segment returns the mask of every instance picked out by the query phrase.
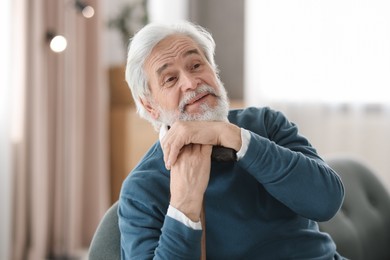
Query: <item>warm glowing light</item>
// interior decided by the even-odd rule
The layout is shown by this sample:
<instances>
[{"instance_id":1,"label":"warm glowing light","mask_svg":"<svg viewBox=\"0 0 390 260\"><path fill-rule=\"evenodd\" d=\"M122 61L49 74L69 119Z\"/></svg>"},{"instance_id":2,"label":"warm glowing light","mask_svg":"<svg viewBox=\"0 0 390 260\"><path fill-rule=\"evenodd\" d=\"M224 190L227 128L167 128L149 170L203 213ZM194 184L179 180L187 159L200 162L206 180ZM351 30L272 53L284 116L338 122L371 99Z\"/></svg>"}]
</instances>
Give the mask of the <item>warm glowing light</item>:
<instances>
[{"instance_id":1,"label":"warm glowing light","mask_svg":"<svg viewBox=\"0 0 390 260\"><path fill-rule=\"evenodd\" d=\"M88 7L87 5L84 9L83 7L82 14L85 18L89 18L93 17L95 12L93 7L88 5Z\"/></svg>"},{"instance_id":2,"label":"warm glowing light","mask_svg":"<svg viewBox=\"0 0 390 260\"><path fill-rule=\"evenodd\" d=\"M51 50L58 53L58 52L62 52L66 49L67 45L67 41L65 37L61 35L56 35L50 42L50 46Z\"/></svg>"}]
</instances>

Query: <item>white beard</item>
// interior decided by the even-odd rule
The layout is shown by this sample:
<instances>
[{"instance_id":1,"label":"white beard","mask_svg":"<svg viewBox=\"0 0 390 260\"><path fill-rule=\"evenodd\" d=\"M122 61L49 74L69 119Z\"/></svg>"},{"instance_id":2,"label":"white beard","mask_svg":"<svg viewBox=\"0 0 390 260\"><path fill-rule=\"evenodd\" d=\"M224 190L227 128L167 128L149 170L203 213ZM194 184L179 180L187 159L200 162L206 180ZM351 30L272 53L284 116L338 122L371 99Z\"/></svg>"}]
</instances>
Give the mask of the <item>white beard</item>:
<instances>
[{"instance_id":1,"label":"white beard","mask_svg":"<svg viewBox=\"0 0 390 260\"><path fill-rule=\"evenodd\" d=\"M219 80L219 94L216 93L215 89L207 85L203 85L199 87L195 90L186 94L180 102L179 106L178 111L164 111L161 107L157 107L160 113L159 121L164 125L172 125L176 120L185 121L227 121L227 118L229 110L229 104L226 91L224 87ZM213 108L206 104L205 103L200 105L201 113L191 114L187 113L184 108L192 98L199 94L205 92L209 93L217 98L217 105Z\"/></svg>"}]
</instances>

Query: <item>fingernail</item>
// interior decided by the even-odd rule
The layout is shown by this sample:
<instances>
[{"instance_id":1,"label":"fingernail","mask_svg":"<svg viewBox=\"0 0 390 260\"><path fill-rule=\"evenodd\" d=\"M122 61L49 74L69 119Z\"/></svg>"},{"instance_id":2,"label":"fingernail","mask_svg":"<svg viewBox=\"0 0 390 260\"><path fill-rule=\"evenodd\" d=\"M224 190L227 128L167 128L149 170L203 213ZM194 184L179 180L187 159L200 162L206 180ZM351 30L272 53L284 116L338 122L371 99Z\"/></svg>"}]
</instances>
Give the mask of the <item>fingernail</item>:
<instances>
[{"instance_id":1,"label":"fingernail","mask_svg":"<svg viewBox=\"0 0 390 260\"><path fill-rule=\"evenodd\" d=\"M171 166L170 162L169 160L166 164L166 167L169 171L171 167Z\"/></svg>"}]
</instances>

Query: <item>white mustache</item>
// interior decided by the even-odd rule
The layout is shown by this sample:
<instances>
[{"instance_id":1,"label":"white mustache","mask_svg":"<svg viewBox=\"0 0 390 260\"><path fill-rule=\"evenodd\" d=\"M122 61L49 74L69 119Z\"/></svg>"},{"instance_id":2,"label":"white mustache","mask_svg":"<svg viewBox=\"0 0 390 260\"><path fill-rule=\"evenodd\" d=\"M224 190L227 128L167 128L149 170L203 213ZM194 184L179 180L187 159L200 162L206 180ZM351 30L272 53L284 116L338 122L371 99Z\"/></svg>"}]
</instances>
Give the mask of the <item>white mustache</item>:
<instances>
[{"instance_id":1,"label":"white mustache","mask_svg":"<svg viewBox=\"0 0 390 260\"><path fill-rule=\"evenodd\" d=\"M213 95L217 97L219 97L216 92L215 89L209 86L204 84L205 85L202 85L193 91L185 94L185 95L180 102L179 106L179 110L180 112L184 112L184 110L185 106L189 104L190 101L198 95L203 93L207 93Z\"/></svg>"}]
</instances>

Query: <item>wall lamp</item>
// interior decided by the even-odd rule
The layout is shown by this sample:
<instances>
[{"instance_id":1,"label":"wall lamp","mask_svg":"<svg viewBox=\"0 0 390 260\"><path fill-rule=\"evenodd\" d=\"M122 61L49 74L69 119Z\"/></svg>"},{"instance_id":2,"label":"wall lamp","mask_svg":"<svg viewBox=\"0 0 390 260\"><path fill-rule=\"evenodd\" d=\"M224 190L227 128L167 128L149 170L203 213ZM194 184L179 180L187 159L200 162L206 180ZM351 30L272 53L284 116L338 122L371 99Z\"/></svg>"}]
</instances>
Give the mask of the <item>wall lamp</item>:
<instances>
[{"instance_id":1,"label":"wall lamp","mask_svg":"<svg viewBox=\"0 0 390 260\"><path fill-rule=\"evenodd\" d=\"M59 53L64 51L66 49L67 45L67 40L64 36L60 35L57 34L52 31L47 31L46 36L46 40L49 42L50 48L53 52Z\"/></svg>"},{"instance_id":2,"label":"wall lamp","mask_svg":"<svg viewBox=\"0 0 390 260\"><path fill-rule=\"evenodd\" d=\"M80 11L85 18L89 18L93 17L95 12L93 7L80 0L75 0L75 5L78 11Z\"/></svg>"}]
</instances>

